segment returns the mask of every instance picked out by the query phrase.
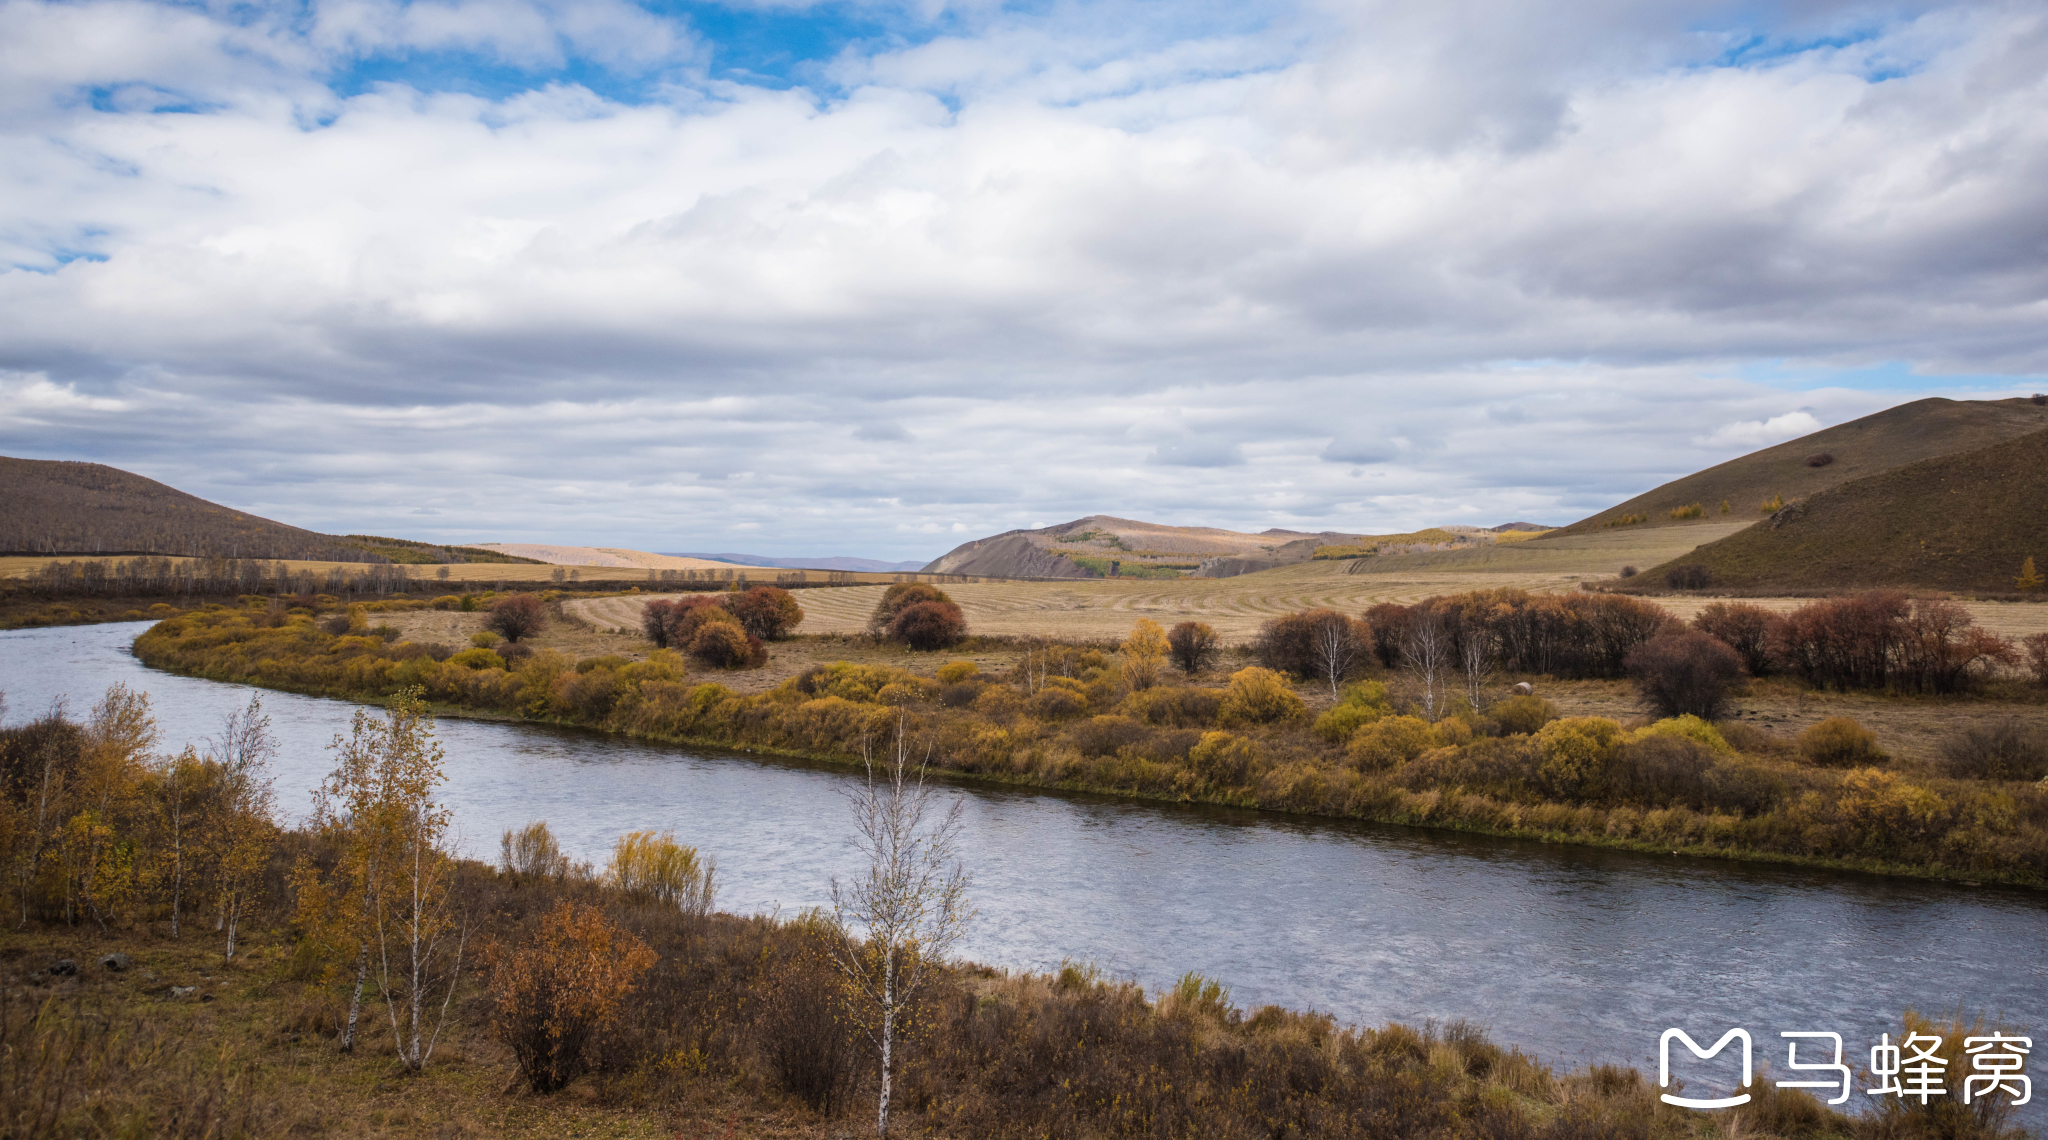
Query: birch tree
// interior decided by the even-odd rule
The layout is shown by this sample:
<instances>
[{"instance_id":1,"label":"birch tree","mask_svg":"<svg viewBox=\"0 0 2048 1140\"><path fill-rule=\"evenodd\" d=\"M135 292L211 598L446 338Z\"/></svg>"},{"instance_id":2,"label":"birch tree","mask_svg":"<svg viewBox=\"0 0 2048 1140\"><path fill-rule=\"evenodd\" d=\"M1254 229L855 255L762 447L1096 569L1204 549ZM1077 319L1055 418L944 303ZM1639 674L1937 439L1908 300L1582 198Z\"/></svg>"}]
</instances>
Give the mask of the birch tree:
<instances>
[{"instance_id":1,"label":"birch tree","mask_svg":"<svg viewBox=\"0 0 2048 1140\"><path fill-rule=\"evenodd\" d=\"M1422 705L1426 719L1435 721L1439 697L1446 675L1452 669L1452 645L1441 619L1432 613L1417 612L1403 635L1401 651L1404 664L1421 688Z\"/></svg>"},{"instance_id":2,"label":"birch tree","mask_svg":"<svg viewBox=\"0 0 2048 1140\"><path fill-rule=\"evenodd\" d=\"M1339 698L1342 681L1357 667L1367 650L1368 641L1358 622L1330 611L1316 625L1310 634L1309 645L1311 657L1327 682L1333 699Z\"/></svg>"},{"instance_id":3,"label":"birch tree","mask_svg":"<svg viewBox=\"0 0 2048 1140\"><path fill-rule=\"evenodd\" d=\"M262 873L276 839L275 801L270 765L278 750L259 696L252 696L249 705L226 716L221 737L210 740L218 770L206 836L206 854L213 879L216 931L225 935L225 956L231 960L237 951L240 923L261 893Z\"/></svg>"},{"instance_id":4,"label":"birch tree","mask_svg":"<svg viewBox=\"0 0 2048 1140\"><path fill-rule=\"evenodd\" d=\"M467 930L455 910L453 861L447 849L450 811L432 797L443 780L442 755L419 689L394 696L381 719L358 709L347 738L335 737L336 768L315 794L315 822L341 849L334 871L326 877L301 869L301 920L333 948L352 954L356 964L341 1048L352 1050L365 986L374 978L383 997L400 1059L411 1070L423 1069L437 1044L460 971Z\"/></svg>"},{"instance_id":5,"label":"birch tree","mask_svg":"<svg viewBox=\"0 0 2048 1140\"><path fill-rule=\"evenodd\" d=\"M962 808L958 801L940 813L922 763L912 772L904 720L899 715L892 756L878 765L864 740L865 781L848 795L857 833L852 842L867 862L860 876L846 884L835 878L830 889L838 938L832 954L855 1004L865 1012L865 1028L878 1056L880 1081L876 1110L876 1135L887 1135L897 1048L906 1013L974 916L966 895L970 879L957 857Z\"/></svg>"}]
</instances>

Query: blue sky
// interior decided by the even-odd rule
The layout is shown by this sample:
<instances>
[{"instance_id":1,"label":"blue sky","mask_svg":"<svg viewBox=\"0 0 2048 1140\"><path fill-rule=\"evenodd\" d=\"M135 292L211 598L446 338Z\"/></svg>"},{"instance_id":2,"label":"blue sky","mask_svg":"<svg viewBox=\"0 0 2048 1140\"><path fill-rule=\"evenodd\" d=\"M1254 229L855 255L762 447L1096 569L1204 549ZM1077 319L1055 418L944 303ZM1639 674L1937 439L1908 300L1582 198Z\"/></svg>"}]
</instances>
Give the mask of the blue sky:
<instances>
[{"instance_id":1,"label":"blue sky","mask_svg":"<svg viewBox=\"0 0 2048 1140\"><path fill-rule=\"evenodd\" d=\"M0 453L109 462L299 526L440 538L928 558L969 537L1101 512L1184 524L1391 531L1447 522L1568 521L1676 474L1912 398L2016 395L2046 388L2048 19L2030 4L1348 2L636 4L626 0L324 0L278 5L15 0L0 15Z\"/></svg>"}]
</instances>

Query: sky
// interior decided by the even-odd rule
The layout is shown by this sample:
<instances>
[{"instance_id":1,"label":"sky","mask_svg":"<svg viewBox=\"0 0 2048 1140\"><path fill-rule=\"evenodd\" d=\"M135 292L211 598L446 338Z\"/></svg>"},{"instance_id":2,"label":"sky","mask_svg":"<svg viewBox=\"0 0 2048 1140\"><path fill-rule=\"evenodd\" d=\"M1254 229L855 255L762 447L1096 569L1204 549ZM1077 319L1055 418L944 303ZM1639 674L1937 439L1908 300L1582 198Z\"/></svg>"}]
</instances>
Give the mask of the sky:
<instances>
[{"instance_id":1,"label":"sky","mask_svg":"<svg viewBox=\"0 0 2048 1140\"><path fill-rule=\"evenodd\" d=\"M1508 2L1380 0L744 0L639 4L624 0L312 0L302 3L0 3L0 454L109 463L232 506L324 532L897 559L933 557L967 539L1101 513L1182 525L1388 532L1444 523L1568 522L1676 476L1910 399L2008 397L2048 389L2048 13L2037 3Z\"/></svg>"}]
</instances>

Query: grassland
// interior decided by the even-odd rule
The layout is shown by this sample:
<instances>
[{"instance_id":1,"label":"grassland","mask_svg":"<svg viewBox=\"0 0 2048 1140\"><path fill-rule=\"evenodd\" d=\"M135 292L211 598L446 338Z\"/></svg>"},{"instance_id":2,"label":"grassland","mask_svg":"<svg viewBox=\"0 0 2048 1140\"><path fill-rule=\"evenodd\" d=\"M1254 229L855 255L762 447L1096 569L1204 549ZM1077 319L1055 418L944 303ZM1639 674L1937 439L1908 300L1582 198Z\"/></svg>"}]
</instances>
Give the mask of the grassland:
<instances>
[{"instance_id":1,"label":"grassland","mask_svg":"<svg viewBox=\"0 0 2048 1140\"><path fill-rule=\"evenodd\" d=\"M412 578L419 581L445 580L454 583L532 583L553 581L556 570L576 574L575 582L617 582L621 588L648 584L648 569L587 566L561 566L537 563L458 563L442 565L405 567ZM909 578L909 574L780 569L767 567L743 567L700 560L677 560L699 566L698 575L735 576L744 576L755 583L774 582L782 575L795 582L819 584L840 581L885 584ZM91 556L65 555L57 556L0 556L0 579L33 577L52 561L88 561ZM291 572L309 571L320 577L335 569L354 576L369 568L366 563L310 560L282 560ZM204 560L172 558L173 563ZM925 575L924 580L938 580L935 576Z\"/></svg>"},{"instance_id":2,"label":"grassland","mask_svg":"<svg viewBox=\"0 0 2048 1140\"><path fill-rule=\"evenodd\" d=\"M1645 516L1647 520L1626 529L1655 529L1698 525L1670 514L1698 503L1710 519L1752 522L1760 518L1760 503L1778 496L1789 502L1855 480L1928 459L1981 449L2048 427L2048 406L2021 399L1962 401L1932 398L1909 403L1752 453L1662 485L1571 525L1574 534L1595 531L1624 516ZM1808 461L1825 454L1829 461L1815 466ZM1731 508L1725 517L1718 512L1724 500Z\"/></svg>"},{"instance_id":3,"label":"grassland","mask_svg":"<svg viewBox=\"0 0 2048 1140\"><path fill-rule=\"evenodd\" d=\"M2040 431L1986 448L1930 459L1838 485L1790 506L1768 522L1736 533L1671 561L1705 566L1716 585L1745 590L1850 590L1878 585L2009 593L2026 558L2048 566L2048 431ZM1664 581L1660 572L1644 575L1652 587Z\"/></svg>"}]
</instances>

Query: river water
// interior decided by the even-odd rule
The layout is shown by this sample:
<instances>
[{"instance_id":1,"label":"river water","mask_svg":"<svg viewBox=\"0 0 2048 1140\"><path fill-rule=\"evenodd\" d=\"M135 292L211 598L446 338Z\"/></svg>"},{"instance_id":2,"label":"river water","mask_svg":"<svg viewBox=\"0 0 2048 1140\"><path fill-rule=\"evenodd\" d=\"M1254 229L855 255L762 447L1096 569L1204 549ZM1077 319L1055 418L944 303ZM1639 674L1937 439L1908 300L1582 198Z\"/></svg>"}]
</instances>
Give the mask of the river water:
<instances>
[{"instance_id":1,"label":"river water","mask_svg":"<svg viewBox=\"0 0 2048 1140\"><path fill-rule=\"evenodd\" d=\"M1984 1011L2037 1038L2048 1029L2048 893L1563 847L1387 826L961 784L944 790L965 805L964 853L979 914L961 953L989 965L1047 970L1070 958L1159 990L1188 970L1222 980L1245 1008L1268 1002L1318 1009L1351 1024L1466 1018L1552 1063L1628 1062L1655 1074L1660 1033L1677 1026L1705 1045L1736 1025L1749 1029L1762 1062L1783 1070L1780 1031L1838 1031L1854 1067L1903 1009ZM450 802L469 854L491 859L502 830L544 818L573 855L600 863L614 836L634 828L669 828L718 859L721 910L785 913L826 902L831 876L855 870L842 768L637 743L593 733L455 719L441 721ZM203 742L257 690L169 675L142 667L127 649L145 623L0 632L0 686L10 724L65 701L78 717L115 681L149 692L168 748ZM261 692L282 748L275 781L281 806L298 817L330 764L327 746L356 709L350 702ZM1696 1088L1725 1086L1722 1059L1694 1074L1672 1060ZM2037 1129L2047 1091L2021 1112Z\"/></svg>"}]
</instances>

